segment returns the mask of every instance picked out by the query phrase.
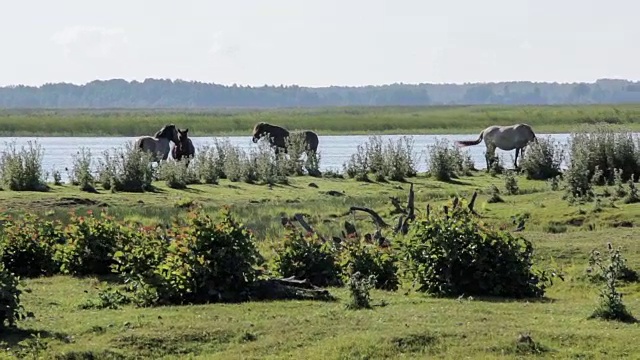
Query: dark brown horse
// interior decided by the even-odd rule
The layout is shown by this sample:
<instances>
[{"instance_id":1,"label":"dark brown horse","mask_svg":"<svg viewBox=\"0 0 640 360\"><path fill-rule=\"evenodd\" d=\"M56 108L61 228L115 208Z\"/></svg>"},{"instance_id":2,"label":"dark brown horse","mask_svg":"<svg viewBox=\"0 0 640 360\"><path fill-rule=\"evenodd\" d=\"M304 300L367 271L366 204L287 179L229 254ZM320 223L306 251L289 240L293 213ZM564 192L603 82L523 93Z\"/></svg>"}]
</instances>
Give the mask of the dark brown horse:
<instances>
[{"instance_id":1,"label":"dark brown horse","mask_svg":"<svg viewBox=\"0 0 640 360\"><path fill-rule=\"evenodd\" d=\"M261 137L267 135L272 146L283 149L287 153L286 140L292 134L302 134L304 141L306 151L316 153L318 148L319 140L317 134L314 132L309 130L301 131L294 131L290 132L285 128L278 126L269 124L264 122L260 122L255 125L253 131L253 137L252 139L253 143L257 143Z\"/></svg>"},{"instance_id":2,"label":"dark brown horse","mask_svg":"<svg viewBox=\"0 0 640 360\"><path fill-rule=\"evenodd\" d=\"M180 161L184 156L186 159L186 164L188 165L190 160L189 159L193 157L195 153L195 149L193 144L190 138L188 138L188 128L183 130L178 129L178 141L172 150L172 156L175 160Z\"/></svg>"}]
</instances>

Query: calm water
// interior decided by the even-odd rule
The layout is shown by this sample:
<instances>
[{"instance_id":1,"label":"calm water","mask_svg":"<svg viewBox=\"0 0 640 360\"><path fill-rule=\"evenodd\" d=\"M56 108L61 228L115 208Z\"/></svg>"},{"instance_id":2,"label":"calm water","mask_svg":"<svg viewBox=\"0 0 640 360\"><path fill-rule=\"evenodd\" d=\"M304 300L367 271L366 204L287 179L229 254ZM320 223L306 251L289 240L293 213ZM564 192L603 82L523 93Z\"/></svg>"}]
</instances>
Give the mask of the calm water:
<instances>
[{"instance_id":1,"label":"calm water","mask_svg":"<svg viewBox=\"0 0 640 360\"><path fill-rule=\"evenodd\" d=\"M15 141L17 149L26 144L30 140L37 140L44 150L43 166L50 174L54 169L60 171L64 181L68 180L65 168L72 168L72 155L76 153L81 146L90 149L94 160L102 155L103 151L122 146L127 142L137 138L123 137L19 137L15 138L5 137L0 137L0 146L4 147L8 142ZM329 170L342 171L342 166L357 149L357 145L364 144L368 139L370 135L359 135L355 136L320 136L320 142L319 151L321 155L321 170ZM415 153L419 172L426 170L426 147L435 143L439 139L446 139L450 141L464 139L476 139L479 134L448 135L413 135ZM485 168L484 152L485 148L483 143L476 146L469 147L464 150L470 154L478 169ZM258 145L251 143L251 138L247 136L233 136L231 137L221 137L217 139L227 139L234 145L239 146L247 150ZM208 144L213 145L214 137L191 137L197 151L199 146ZM498 149L497 153L503 160L506 166L511 166L515 151L505 152ZM539 138L548 136L566 145L570 134L538 134ZM394 141L403 135L383 135L381 137L385 143L390 139Z\"/></svg>"}]
</instances>

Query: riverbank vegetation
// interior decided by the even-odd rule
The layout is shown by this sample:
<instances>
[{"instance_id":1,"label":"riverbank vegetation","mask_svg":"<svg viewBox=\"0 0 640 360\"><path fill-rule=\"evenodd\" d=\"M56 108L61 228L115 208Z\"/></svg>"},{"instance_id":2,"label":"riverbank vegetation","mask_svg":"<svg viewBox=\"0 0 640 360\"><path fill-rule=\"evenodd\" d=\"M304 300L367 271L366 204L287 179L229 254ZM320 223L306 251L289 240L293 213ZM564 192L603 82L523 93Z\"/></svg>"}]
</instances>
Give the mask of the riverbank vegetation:
<instances>
[{"instance_id":1,"label":"riverbank vegetation","mask_svg":"<svg viewBox=\"0 0 640 360\"><path fill-rule=\"evenodd\" d=\"M370 137L350 163L366 176L351 176L347 173L308 173L295 154L276 156L263 143L227 170L226 165L236 148L222 141L189 164L171 162L153 170L131 148L118 149L122 166L100 166L95 177L88 169L93 161L108 163L104 155L79 152L74 161L72 184L45 184L36 148L10 149L1 157L3 226L0 237L3 289L14 295L4 302L3 357L45 355L62 359L151 357L156 358L389 358L433 356L458 359L470 354L489 359L511 356L539 355L560 358L628 357L640 350L635 341L640 311L640 247L637 243L640 210L635 182L640 174L640 143L634 135L599 126L571 136L571 146L563 150L544 136L524 154L522 173L500 166L477 172L463 151L444 141L430 147L426 174L411 171L417 160L411 157L409 137L390 144ZM148 185L140 189L109 187L110 179ZM261 176L251 178L228 176L237 167L240 175L253 168ZM15 182L39 187L9 189L13 179L28 179ZM570 159L566 169L558 166L564 157ZM308 280L308 284L285 279L291 277Z\"/></svg>"},{"instance_id":2,"label":"riverbank vegetation","mask_svg":"<svg viewBox=\"0 0 640 360\"><path fill-rule=\"evenodd\" d=\"M182 128L189 128L191 136L225 136L229 135L250 136L253 126L260 121L266 121L292 129L311 129L323 135L376 134L476 134L489 125L501 124L528 123L539 133L558 133L575 131L577 126L599 123L619 124L637 132L640 127L640 104L618 104L612 105L494 106L372 107L341 107L265 110L91 110L0 110L0 136L132 136L151 135L166 123L173 123Z\"/></svg>"}]
</instances>

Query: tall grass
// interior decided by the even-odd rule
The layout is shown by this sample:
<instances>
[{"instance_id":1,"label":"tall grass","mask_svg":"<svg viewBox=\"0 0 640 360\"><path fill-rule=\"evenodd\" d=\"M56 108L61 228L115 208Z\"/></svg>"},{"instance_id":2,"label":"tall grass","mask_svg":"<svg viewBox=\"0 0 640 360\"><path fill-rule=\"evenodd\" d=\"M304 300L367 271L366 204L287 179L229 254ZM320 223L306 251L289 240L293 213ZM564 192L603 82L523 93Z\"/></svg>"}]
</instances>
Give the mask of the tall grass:
<instances>
[{"instance_id":1,"label":"tall grass","mask_svg":"<svg viewBox=\"0 0 640 360\"><path fill-rule=\"evenodd\" d=\"M600 125L584 128L585 131L571 134L570 145L570 167L579 166L589 173L584 175L592 179L598 169L603 173L594 180L599 184L613 184L615 177L615 169L622 170L622 180L626 181L631 178L636 179L640 176L640 144L630 131L620 127L609 125Z\"/></svg>"},{"instance_id":2,"label":"tall grass","mask_svg":"<svg viewBox=\"0 0 640 360\"><path fill-rule=\"evenodd\" d=\"M520 122L523 118L539 132L562 132L569 131L579 125L603 122L623 124L640 130L640 104L625 105L509 106L442 106L420 107L342 107L310 109L185 111L135 110L116 111L66 110L53 112L48 110L0 111L0 136L30 135L51 136L134 136L152 134L167 123L174 123L181 127L196 128L198 133L205 136L236 135L250 135L257 118L268 118L269 122L283 126L291 130L300 129L313 129L321 135L334 134L375 133L379 134L448 133L475 133L489 125Z\"/></svg>"},{"instance_id":3,"label":"tall grass","mask_svg":"<svg viewBox=\"0 0 640 360\"><path fill-rule=\"evenodd\" d=\"M464 154L460 149L451 145L447 140L440 139L433 145L429 146L427 151L428 155L427 160L427 173L436 179L442 181L449 181L461 176L470 175L472 170L474 170L474 164L468 153Z\"/></svg>"},{"instance_id":4,"label":"tall grass","mask_svg":"<svg viewBox=\"0 0 640 360\"><path fill-rule=\"evenodd\" d=\"M377 181L383 181L387 180L402 181L408 178L416 176L417 172L414 151L414 142L411 137L405 136L397 139L395 143L391 140L385 145L380 136L371 136L365 144L358 145L356 153L352 154L349 160L343 164L343 168L346 175L359 181L369 181L369 174L373 174Z\"/></svg>"},{"instance_id":5,"label":"tall grass","mask_svg":"<svg viewBox=\"0 0 640 360\"><path fill-rule=\"evenodd\" d=\"M3 187L16 191L47 191L46 176L42 166L44 152L41 145L36 141L28 141L26 147L22 146L20 150L17 150L15 140L7 144L6 148L0 155L0 179Z\"/></svg>"},{"instance_id":6,"label":"tall grass","mask_svg":"<svg viewBox=\"0 0 640 360\"><path fill-rule=\"evenodd\" d=\"M153 191L152 183L154 179L155 171L151 163L151 153L140 151L134 146L132 142L128 142L122 147L103 152L103 158L99 160L99 178L103 188L114 191L133 192L138 192Z\"/></svg>"}]
</instances>

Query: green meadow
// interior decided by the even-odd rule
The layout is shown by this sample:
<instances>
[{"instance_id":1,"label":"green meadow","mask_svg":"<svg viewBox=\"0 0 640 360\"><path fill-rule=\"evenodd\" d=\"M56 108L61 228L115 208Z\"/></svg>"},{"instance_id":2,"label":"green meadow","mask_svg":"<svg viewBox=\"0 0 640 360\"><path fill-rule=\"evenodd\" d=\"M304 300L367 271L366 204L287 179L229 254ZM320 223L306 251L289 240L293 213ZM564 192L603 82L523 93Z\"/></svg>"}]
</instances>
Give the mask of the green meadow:
<instances>
[{"instance_id":1,"label":"green meadow","mask_svg":"<svg viewBox=\"0 0 640 360\"><path fill-rule=\"evenodd\" d=\"M513 300L470 297L438 298L419 293L405 280L397 291L371 290L371 309L351 310L344 307L350 296L347 288L327 287L337 301L296 300L140 308L128 304L115 309L82 309L82 304L97 297L106 280L99 277L75 277L59 275L24 280L23 304L34 316L18 323L18 328L2 335L6 359L19 354L33 358L85 359L147 358L162 359L337 359L464 358L497 359L527 356L564 359L635 358L640 351L637 341L638 325L588 318L598 304L601 285L587 280L588 256L593 248L605 252L608 242L620 247L630 269L640 269L640 249L637 229L640 207L612 197L613 186L597 187L598 202L571 204L562 198L563 190L553 190L548 182L516 177L519 189L516 195L506 195L505 176L474 172L448 183L421 174L408 180L414 184L416 208L423 215L428 204L435 210L456 196L468 200L474 191L478 192L475 208L484 223L515 232L513 216L528 215L524 231L514 233L533 242L536 266L549 267L564 274L564 281L556 279L542 300ZM269 260L284 236L281 215L304 214L308 222L325 236L338 235L345 220L355 223L361 232L374 230L368 214L349 214L350 205L370 206L386 220L393 219L390 196L406 202L410 185L406 182L361 182L352 180L293 176L287 185L257 185L221 180L216 185L196 184L180 190L170 188L162 181L155 182L156 191L137 194L106 191L98 187L98 193L86 193L71 185L52 185L49 192L0 191L0 204L9 213L34 212L46 218L66 219L70 210L82 215L88 210L105 211L119 219L137 220L149 226L166 223L188 211L187 207L196 203L209 213L217 213L222 206L229 205L233 215L254 231L259 250ZM628 281L619 288L629 312L640 315L640 284ZM492 184L499 188L503 202L490 202ZM521 337L527 335L535 342L535 346L521 346Z\"/></svg>"},{"instance_id":2,"label":"green meadow","mask_svg":"<svg viewBox=\"0 0 640 360\"><path fill-rule=\"evenodd\" d=\"M189 128L191 136L249 135L255 123L265 121L292 129L312 129L323 135L374 134L442 134L477 133L486 126L500 124L529 123L537 132L546 133L569 132L582 125L600 123L621 124L634 131L640 129L640 104L620 105L497 106L441 106L419 107L342 107L303 109L254 110L250 109L214 110L124 110L119 109L91 110L0 110L0 136L137 136L154 133L165 124L173 123L183 128Z\"/></svg>"}]
</instances>

